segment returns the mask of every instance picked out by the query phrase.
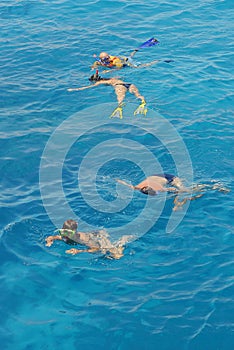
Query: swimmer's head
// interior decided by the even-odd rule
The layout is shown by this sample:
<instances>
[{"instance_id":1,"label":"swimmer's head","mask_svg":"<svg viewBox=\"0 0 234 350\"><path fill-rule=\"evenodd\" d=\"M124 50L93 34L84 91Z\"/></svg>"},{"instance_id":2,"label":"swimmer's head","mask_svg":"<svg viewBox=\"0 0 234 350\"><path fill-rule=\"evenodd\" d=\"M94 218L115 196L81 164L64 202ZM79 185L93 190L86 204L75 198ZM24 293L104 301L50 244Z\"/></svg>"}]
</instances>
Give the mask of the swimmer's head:
<instances>
[{"instance_id":1,"label":"swimmer's head","mask_svg":"<svg viewBox=\"0 0 234 350\"><path fill-rule=\"evenodd\" d=\"M103 79L101 77L98 73L98 70L96 70L96 73L92 75L89 79L89 81L94 82L96 82Z\"/></svg>"},{"instance_id":2,"label":"swimmer's head","mask_svg":"<svg viewBox=\"0 0 234 350\"><path fill-rule=\"evenodd\" d=\"M101 52L99 56L100 60L102 64L106 65L110 64L110 58L109 54L105 52Z\"/></svg>"},{"instance_id":3,"label":"swimmer's head","mask_svg":"<svg viewBox=\"0 0 234 350\"><path fill-rule=\"evenodd\" d=\"M109 54L105 52L101 52L99 56L99 57L101 60L105 59L109 59L110 58Z\"/></svg>"},{"instance_id":4,"label":"swimmer's head","mask_svg":"<svg viewBox=\"0 0 234 350\"><path fill-rule=\"evenodd\" d=\"M62 228L63 230L67 230L76 232L78 227L78 223L74 220L70 219L66 221L65 221Z\"/></svg>"},{"instance_id":5,"label":"swimmer's head","mask_svg":"<svg viewBox=\"0 0 234 350\"><path fill-rule=\"evenodd\" d=\"M62 229L57 230L59 231L62 238L67 244L76 244L75 240L74 240L77 235L77 233L78 223L75 221L71 219L68 219L70 220L65 221L62 228Z\"/></svg>"},{"instance_id":6,"label":"swimmer's head","mask_svg":"<svg viewBox=\"0 0 234 350\"><path fill-rule=\"evenodd\" d=\"M154 190L150 187L148 186L146 186L142 188L141 187L140 191L145 194L148 195L154 196L158 194L158 192Z\"/></svg>"}]
</instances>

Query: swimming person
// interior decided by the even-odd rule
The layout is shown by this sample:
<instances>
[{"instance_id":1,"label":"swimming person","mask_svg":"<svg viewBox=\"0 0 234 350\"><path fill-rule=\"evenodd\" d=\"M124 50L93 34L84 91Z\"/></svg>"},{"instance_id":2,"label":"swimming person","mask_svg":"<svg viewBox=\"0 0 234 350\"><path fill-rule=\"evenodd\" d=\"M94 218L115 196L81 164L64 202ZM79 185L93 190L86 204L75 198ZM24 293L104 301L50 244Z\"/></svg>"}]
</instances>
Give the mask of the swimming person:
<instances>
[{"instance_id":1,"label":"swimming person","mask_svg":"<svg viewBox=\"0 0 234 350\"><path fill-rule=\"evenodd\" d=\"M98 74L97 70L95 74L94 74L89 78L90 82L95 83L92 85L90 85L78 88L69 88L68 90L69 92L74 91L78 91L91 88L102 85L110 85L114 88L117 98L118 103L118 107L114 110L110 117L118 117L121 119L123 118L122 109L124 105L123 102L127 91L135 95L136 98L141 99L141 103L136 110L135 109L134 115L141 114L146 115L147 111L145 98L139 92L139 91L135 85L130 83L126 83L123 81L117 78L103 78Z\"/></svg>"},{"instance_id":2,"label":"swimming person","mask_svg":"<svg viewBox=\"0 0 234 350\"><path fill-rule=\"evenodd\" d=\"M126 67L138 68L147 67L159 62L161 60L155 60L151 62L142 64L136 64L132 59L133 57L139 50L157 45L160 42L155 38L153 37L148 40L142 44L131 53L128 57L124 56L113 56L106 52L102 52L99 54L99 58L95 61L91 67L92 69L96 69L100 66L109 68L114 69L120 69ZM168 63L174 61L172 60L164 60L164 62ZM110 70L106 70L102 72L104 73L112 71ZM94 55L95 58L97 58L97 55Z\"/></svg>"},{"instance_id":3,"label":"swimming person","mask_svg":"<svg viewBox=\"0 0 234 350\"><path fill-rule=\"evenodd\" d=\"M139 68L146 67L150 66L159 62L159 60L155 60L151 62L142 64L135 64L132 59L133 56L128 57L122 56L113 56L109 54L106 52L101 52L99 56L99 59L95 61L91 67L91 69L95 69L99 67L100 66L104 67L111 68L111 70L106 70L102 72L105 73L109 72L114 69L121 69L125 67Z\"/></svg>"},{"instance_id":4,"label":"swimming person","mask_svg":"<svg viewBox=\"0 0 234 350\"><path fill-rule=\"evenodd\" d=\"M138 190L143 193L149 195L156 195L160 192L175 192L182 191L184 192L188 190L184 187L180 178L170 174L156 174L148 177L140 183L135 186L129 184L122 180L117 179L117 183L118 182L127 186L135 190ZM167 187L165 186L169 184L173 186L174 187Z\"/></svg>"},{"instance_id":5,"label":"swimming person","mask_svg":"<svg viewBox=\"0 0 234 350\"><path fill-rule=\"evenodd\" d=\"M174 203L175 205L173 209L174 211L181 207L189 200L194 200L203 196L203 192L207 189L216 190L226 193L230 191L229 189L224 187L220 184L208 185L210 184L201 184L195 185L190 188L185 187L182 182L180 178L174 175L165 173L163 174L156 174L148 177L140 183L134 186L122 180L118 179L116 180L117 182L127 186L134 190L137 190L144 194L153 196L157 195L161 192L171 192L177 195L174 199ZM188 193L191 197L186 197L180 200L178 194ZM166 187L169 185L174 187Z\"/></svg>"},{"instance_id":6,"label":"swimming person","mask_svg":"<svg viewBox=\"0 0 234 350\"><path fill-rule=\"evenodd\" d=\"M78 224L75 220L70 219L64 222L62 229L56 230L59 231L59 235L49 236L46 239L46 246L49 247L57 240L63 241L67 244L74 245L80 244L79 245L87 247L89 249L80 249L72 248L66 251L67 254L71 254L73 255L85 252L92 253L96 252L100 252L104 254L108 257L115 259L120 259L123 255L124 248L125 244L131 240L134 236L125 236L121 237L118 241L112 243L109 238L109 236L106 231L102 230L89 233L77 232Z\"/></svg>"}]
</instances>

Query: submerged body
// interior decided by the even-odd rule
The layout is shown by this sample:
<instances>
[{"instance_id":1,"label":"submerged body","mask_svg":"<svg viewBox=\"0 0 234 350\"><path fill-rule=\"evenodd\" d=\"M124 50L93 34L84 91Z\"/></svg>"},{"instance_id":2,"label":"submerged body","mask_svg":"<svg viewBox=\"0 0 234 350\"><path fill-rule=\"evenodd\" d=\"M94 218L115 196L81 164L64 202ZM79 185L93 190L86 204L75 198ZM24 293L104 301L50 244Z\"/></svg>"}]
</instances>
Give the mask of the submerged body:
<instances>
[{"instance_id":1,"label":"submerged body","mask_svg":"<svg viewBox=\"0 0 234 350\"><path fill-rule=\"evenodd\" d=\"M58 240L63 241L67 244L74 245L78 244L89 249L80 249L72 248L66 251L67 254L71 254L73 255L84 252L92 253L96 252L100 252L114 259L120 259L123 255L124 245L131 240L132 236L124 236L116 242L111 242L109 236L107 232L103 230L98 231L89 233L79 232L77 231L78 225L76 221L72 220L68 220L64 222L62 229L58 230L61 233L58 235L50 236L46 238L46 246L50 247L54 241Z\"/></svg>"},{"instance_id":2,"label":"submerged body","mask_svg":"<svg viewBox=\"0 0 234 350\"><path fill-rule=\"evenodd\" d=\"M129 187L135 190L139 190L141 192L145 194L152 195L156 195L160 192L179 192L177 191L184 192L188 190L183 186L182 182L179 177L170 174L164 173L166 174L156 174L148 177L140 183L134 186L127 183L121 180L117 180L118 182L128 186ZM169 184L173 186L175 187L166 187L166 185L170 185Z\"/></svg>"},{"instance_id":3,"label":"submerged body","mask_svg":"<svg viewBox=\"0 0 234 350\"><path fill-rule=\"evenodd\" d=\"M133 189L133 190L137 190L144 194L154 196L158 195L161 192L171 192L175 194L174 202L174 206L173 211L177 210L180 208L188 201L194 200L203 196L203 192L207 190L216 190L227 193L229 189L222 186L223 185L217 184L210 185L208 184L201 184L195 185L189 188L185 187L179 177L166 173L162 174L156 174L148 177L140 183L134 186L122 180L116 180L120 183ZM180 199L179 195L188 193L190 196ZM173 186L168 188L168 185Z\"/></svg>"},{"instance_id":4,"label":"submerged body","mask_svg":"<svg viewBox=\"0 0 234 350\"><path fill-rule=\"evenodd\" d=\"M113 69L121 69L125 67L139 68L151 66L152 65L159 62L158 60L155 60L151 62L147 63L139 64L135 64L132 60L132 58L138 50L136 50L129 56L131 57L121 56L115 56L111 55L106 52L101 52L99 56L99 59L95 61L91 67L91 69L95 69L99 67L100 66ZM106 70L108 71L104 71L104 72L108 72L111 70Z\"/></svg>"},{"instance_id":5,"label":"submerged body","mask_svg":"<svg viewBox=\"0 0 234 350\"><path fill-rule=\"evenodd\" d=\"M112 114L111 117L117 116L121 118L122 118L122 112L123 104L127 91L135 95L136 98L141 100L141 103L134 113L135 115L138 114L142 114L146 115L147 111L147 108L145 108L146 103L143 95L141 95L138 89L134 84L125 82L118 78L108 78L110 79L103 78L98 75L97 71L96 74L92 75L89 80L95 84L91 85L90 85L78 88L72 88L68 89L69 92L74 91L78 91L87 89L102 85L112 86L114 88L118 103L118 106Z\"/></svg>"}]
</instances>

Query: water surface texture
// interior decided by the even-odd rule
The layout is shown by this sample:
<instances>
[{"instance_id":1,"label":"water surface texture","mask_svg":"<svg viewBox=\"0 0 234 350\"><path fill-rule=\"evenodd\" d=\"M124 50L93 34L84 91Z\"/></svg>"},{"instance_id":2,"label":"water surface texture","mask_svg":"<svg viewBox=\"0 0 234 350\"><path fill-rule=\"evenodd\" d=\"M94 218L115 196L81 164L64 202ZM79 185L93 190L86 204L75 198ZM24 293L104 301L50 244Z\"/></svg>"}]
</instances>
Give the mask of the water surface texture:
<instances>
[{"instance_id":1,"label":"water surface texture","mask_svg":"<svg viewBox=\"0 0 234 350\"><path fill-rule=\"evenodd\" d=\"M6 0L0 2L1 59L0 94L1 118L0 138L1 210L1 258L1 321L0 326L1 350L78 349L126 350L131 348L142 350L232 350L234 346L234 296L233 179L234 174L233 151L233 27L234 19L233 2L229 0L167 1L93 0L81 1L67 0L48 1ZM166 229L172 213L172 198L151 198L152 209L163 203L161 212L145 234L127 245L124 257L119 260L108 260L100 254L70 256L64 253L67 247L63 242L56 242L51 248L45 247L45 238L57 228L45 207L44 199L50 201L52 209L59 208L60 196L54 180L48 176L48 190L42 199L40 184L40 168L46 144L58 127L78 112L74 133L83 128L89 128L66 152L61 173L64 194L74 213L83 220L82 230L87 230L89 225L110 231L117 227L123 227L141 214L146 201L145 197L115 183L114 178L120 177L135 184L144 179L143 161L148 172L156 173L158 169L152 168L148 156L144 159L141 146L155 156L162 171L175 173L179 167L185 171L182 175L186 182L207 183L218 183L230 189L229 193L209 191L186 207L185 217L170 234ZM125 118L129 118L130 125L113 124L106 114L116 101L112 87L100 87L70 94L66 88L87 85L94 54L104 51L117 55L126 55L153 35L160 41L159 45L139 51L136 55L137 62L148 62L159 59L159 64L142 69L125 69L112 74L137 85L146 99L150 111L148 117L134 117L126 112L138 104L133 95L128 94ZM102 211L95 207L95 199L90 206L80 189L79 166L88 153L100 144L106 146L90 155L90 170L96 167L102 156L103 162L96 175L95 191L104 202ZM189 168L182 155L179 165L171 150L178 139L170 139L170 144L161 143L153 131L157 130L157 115L162 116L176 131L186 147L192 165L193 175L189 176ZM60 150L72 133L68 131L59 145L50 143L51 150L54 145L55 171ZM94 189L87 173L83 178L83 191L92 195ZM142 118L150 120L152 133L144 132ZM56 218L61 226L67 213L60 210ZM87 120L79 116L82 111L94 107ZM117 211L114 207L116 200L128 204ZM150 209L140 222L152 220ZM121 155L108 160L117 148ZM92 128L92 121L100 120L99 127ZM126 148L123 139L133 142ZM133 231L125 234L138 234L137 225ZM162 62L173 58L171 63ZM106 143L109 139L115 146Z\"/></svg>"}]
</instances>

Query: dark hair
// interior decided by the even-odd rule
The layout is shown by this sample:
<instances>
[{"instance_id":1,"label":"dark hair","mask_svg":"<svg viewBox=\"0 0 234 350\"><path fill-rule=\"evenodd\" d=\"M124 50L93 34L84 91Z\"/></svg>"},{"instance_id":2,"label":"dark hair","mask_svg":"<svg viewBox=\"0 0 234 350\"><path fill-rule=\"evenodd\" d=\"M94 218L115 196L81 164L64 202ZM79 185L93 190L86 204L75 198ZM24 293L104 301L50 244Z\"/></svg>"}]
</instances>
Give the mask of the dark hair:
<instances>
[{"instance_id":1,"label":"dark hair","mask_svg":"<svg viewBox=\"0 0 234 350\"><path fill-rule=\"evenodd\" d=\"M78 225L78 224L75 220L69 219L70 220L66 220L64 223L62 228L65 229L75 231L77 231Z\"/></svg>"},{"instance_id":2,"label":"dark hair","mask_svg":"<svg viewBox=\"0 0 234 350\"><path fill-rule=\"evenodd\" d=\"M89 79L89 81L94 82L92 81L96 82L99 81L103 79L100 75L97 74L99 73L96 73L92 75Z\"/></svg>"},{"instance_id":3,"label":"dark hair","mask_svg":"<svg viewBox=\"0 0 234 350\"><path fill-rule=\"evenodd\" d=\"M142 188L141 187L140 191L145 194L147 195L151 195L152 196L157 195L157 191L153 190L151 187L147 186L146 186Z\"/></svg>"}]
</instances>

